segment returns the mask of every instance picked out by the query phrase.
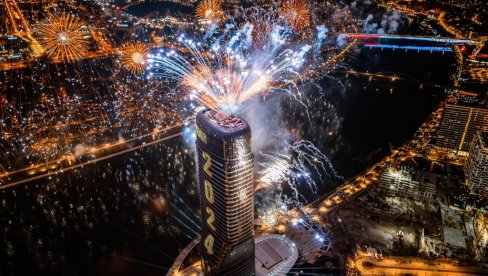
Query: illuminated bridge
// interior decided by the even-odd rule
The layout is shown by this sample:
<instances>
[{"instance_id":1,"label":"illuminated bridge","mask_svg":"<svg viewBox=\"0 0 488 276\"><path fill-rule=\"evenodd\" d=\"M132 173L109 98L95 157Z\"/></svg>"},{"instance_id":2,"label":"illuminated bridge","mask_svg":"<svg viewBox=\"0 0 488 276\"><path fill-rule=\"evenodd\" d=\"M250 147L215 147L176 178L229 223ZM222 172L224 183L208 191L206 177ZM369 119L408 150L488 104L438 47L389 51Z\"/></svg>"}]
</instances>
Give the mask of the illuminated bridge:
<instances>
[{"instance_id":1,"label":"illuminated bridge","mask_svg":"<svg viewBox=\"0 0 488 276\"><path fill-rule=\"evenodd\" d=\"M354 39L362 42L365 47L388 49L395 49L420 51L441 52L453 52L452 46L457 45L475 44L476 40L452 38L440 37L416 36L383 34L372 34L350 33L337 34L344 39Z\"/></svg>"}]
</instances>

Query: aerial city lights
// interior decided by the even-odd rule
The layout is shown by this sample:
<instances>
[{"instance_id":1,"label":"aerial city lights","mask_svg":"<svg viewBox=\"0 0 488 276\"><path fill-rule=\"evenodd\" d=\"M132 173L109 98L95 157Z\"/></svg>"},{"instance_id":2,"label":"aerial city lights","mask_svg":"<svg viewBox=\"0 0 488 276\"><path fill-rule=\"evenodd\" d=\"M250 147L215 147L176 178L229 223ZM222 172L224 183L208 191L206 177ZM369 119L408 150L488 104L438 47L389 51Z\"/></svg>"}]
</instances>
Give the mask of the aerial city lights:
<instances>
[{"instance_id":1,"label":"aerial city lights","mask_svg":"<svg viewBox=\"0 0 488 276\"><path fill-rule=\"evenodd\" d=\"M338 1L298 0L260 1L236 0L104 1L31 1L3 0L0 5L0 213L0 275L156 275L340 275L449 274L464 275L487 274L488 245L488 94L487 8L483 1L441 0L374 0Z\"/></svg>"}]
</instances>

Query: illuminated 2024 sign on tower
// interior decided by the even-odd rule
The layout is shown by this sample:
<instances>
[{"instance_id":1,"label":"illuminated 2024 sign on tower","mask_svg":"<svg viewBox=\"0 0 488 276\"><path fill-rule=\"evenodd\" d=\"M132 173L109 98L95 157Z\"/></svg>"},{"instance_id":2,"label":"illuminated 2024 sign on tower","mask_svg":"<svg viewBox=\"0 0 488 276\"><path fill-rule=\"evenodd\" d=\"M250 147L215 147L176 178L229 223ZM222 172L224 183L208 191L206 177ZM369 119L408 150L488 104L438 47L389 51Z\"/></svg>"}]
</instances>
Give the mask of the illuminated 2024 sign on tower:
<instances>
[{"instance_id":1,"label":"illuminated 2024 sign on tower","mask_svg":"<svg viewBox=\"0 0 488 276\"><path fill-rule=\"evenodd\" d=\"M251 151L251 133L249 125L240 117L217 112L213 110L207 110L197 113L196 124L198 159L198 167L202 221L202 239L200 250L204 275L219 275L246 276L255 274L255 258L253 232L254 202L253 155Z\"/></svg>"}]
</instances>

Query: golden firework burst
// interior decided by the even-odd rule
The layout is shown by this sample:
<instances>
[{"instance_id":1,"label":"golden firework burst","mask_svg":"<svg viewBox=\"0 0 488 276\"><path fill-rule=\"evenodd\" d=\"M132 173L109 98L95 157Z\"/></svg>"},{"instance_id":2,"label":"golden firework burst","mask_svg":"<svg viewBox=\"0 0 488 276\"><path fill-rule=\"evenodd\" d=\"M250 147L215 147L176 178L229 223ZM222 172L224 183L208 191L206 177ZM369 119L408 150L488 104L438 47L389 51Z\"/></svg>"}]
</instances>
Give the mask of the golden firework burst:
<instances>
[{"instance_id":1,"label":"golden firework burst","mask_svg":"<svg viewBox=\"0 0 488 276\"><path fill-rule=\"evenodd\" d=\"M289 0L283 4L282 12L283 18L289 26L293 31L299 31L303 29L307 25L310 23L310 12L308 7L306 3L301 0Z\"/></svg>"},{"instance_id":2,"label":"golden firework burst","mask_svg":"<svg viewBox=\"0 0 488 276\"><path fill-rule=\"evenodd\" d=\"M83 29L85 25L83 21L73 15L66 13L56 14L50 13L38 26L38 31L41 37L41 42L45 49L49 57L56 61L71 62L75 61L83 57L87 51L88 45L88 41L85 37Z\"/></svg>"},{"instance_id":3,"label":"golden firework burst","mask_svg":"<svg viewBox=\"0 0 488 276\"><path fill-rule=\"evenodd\" d=\"M197 7L195 13L196 13L196 17L201 20L212 21L218 21L222 19L223 17L223 12L221 8L221 4L220 1L216 0L202 0Z\"/></svg>"},{"instance_id":4,"label":"golden firework burst","mask_svg":"<svg viewBox=\"0 0 488 276\"><path fill-rule=\"evenodd\" d=\"M129 71L135 74L140 74L144 72L146 68L147 63L147 58L148 50L143 43L138 42L134 44L130 44L124 47L121 53L121 61L125 68Z\"/></svg>"},{"instance_id":5,"label":"golden firework burst","mask_svg":"<svg viewBox=\"0 0 488 276\"><path fill-rule=\"evenodd\" d=\"M262 46L269 42L274 26L275 28L274 22L275 14L274 10L268 10L252 9L247 16L247 21L253 25L252 35L253 41L255 46Z\"/></svg>"}]
</instances>

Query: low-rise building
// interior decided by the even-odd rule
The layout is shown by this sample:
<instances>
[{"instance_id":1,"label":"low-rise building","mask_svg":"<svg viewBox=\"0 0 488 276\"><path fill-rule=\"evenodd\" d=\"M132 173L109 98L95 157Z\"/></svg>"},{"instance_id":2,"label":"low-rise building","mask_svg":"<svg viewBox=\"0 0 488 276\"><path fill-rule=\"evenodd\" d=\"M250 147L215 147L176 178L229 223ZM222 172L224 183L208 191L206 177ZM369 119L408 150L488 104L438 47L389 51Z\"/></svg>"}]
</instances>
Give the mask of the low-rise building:
<instances>
[{"instance_id":1,"label":"low-rise building","mask_svg":"<svg viewBox=\"0 0 488 276\"><path fill-rule=\"evenodd\" d=\"M488 132L478 132L475 136L471 144L468 161L465 166L465 173L468 185L471 192L477 194L484 196L488 196Z\"/></svg>"},{"instance_id":2,"label":"low-rise building","mask_svg":"<svg viewBox=\"0 0 488 276\"><path fill-rule=\"evenodd\" d=\"M434 174L419 171L414 174L404 169L398 171L390 167L380 178L380 187L392 194L405 197L411 197L416 200L423 201L431 201L436 195L436 178Z\"/></svg>"}]
</instances>

